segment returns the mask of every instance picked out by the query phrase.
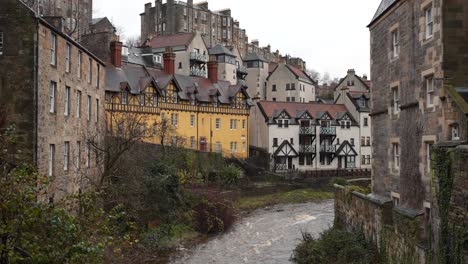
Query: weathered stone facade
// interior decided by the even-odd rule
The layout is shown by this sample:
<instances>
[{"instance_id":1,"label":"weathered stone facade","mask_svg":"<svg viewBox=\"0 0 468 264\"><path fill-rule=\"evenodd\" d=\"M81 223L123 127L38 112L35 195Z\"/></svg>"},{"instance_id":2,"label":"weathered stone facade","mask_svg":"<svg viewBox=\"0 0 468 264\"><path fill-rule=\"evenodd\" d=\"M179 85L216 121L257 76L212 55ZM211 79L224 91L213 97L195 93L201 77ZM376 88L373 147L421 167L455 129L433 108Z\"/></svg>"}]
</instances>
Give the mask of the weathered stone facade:
<instances>
[{"instance_id":1,"label":"weathered stone facade","mask_svg":"<svg viewBox=\"0 0 468 264\"><path fill-rule=\"evenodd\" d=\"M455 197L452 193L441 193L436 190L447 186L436 180L440 173L433 167L437 165L431 153L435 148L442 145L453 147L467 143L467 112L466 92L463 87L468 86L467 79L468 65L465 60L468 55L468 46L466 40L468 36L468 2L461 0L383 0L369 27L371 34L371 74L373 78L371 97L372 136L375 140L373 146L373 155L372 196L360 197L363 201L352 203L342 207L343 223L347 228L360 229L357 218L367 223L361 225L368 238L372 237L386 253L391 263L464 263L460 258L447 261L443 248L449 246L451 251L459 248L460 244L448 244L442 240L447 224L442 221L445 216L440 207L440 198L451 200ZM386 225L383 219L377 224L382 228L365 228L370 223L354 214L367 209L361 204L373 202L368 199L375 199L392 205L392 222ZM459 198L453 202L461 209L458 215L466 222L466 194L462 194L463 199ZM466 180L455 180L455 185L463 185L466 192ZM374 238L378 236L385 236L390 243ZM462 169L462 175L457 179L466 179L466 169ZM457 173L449 170L449 175Z\"/></svg>"},{"instance_id":2,"label":"weathered stone facade","mask_svg":"<svg viewBox=\"0 0 468 264\"><path fill-rule=\"evenodd\" d=\"M58 199L68 193L76 193L90 183L100 166L88 143L91 138L101 141L105 126L104 104L105 74L104 65L100 60L70 38L40 18L30 9L17 0L8 0L0 12L0 32L4 30L4 54L0 56L0 71L3 77L0 88L2 106L7 105L7 124L17 124L18 132L27 160L36 166L40 176L52 176L52 182L43 198Z\"/></svg>"}]
</instances>

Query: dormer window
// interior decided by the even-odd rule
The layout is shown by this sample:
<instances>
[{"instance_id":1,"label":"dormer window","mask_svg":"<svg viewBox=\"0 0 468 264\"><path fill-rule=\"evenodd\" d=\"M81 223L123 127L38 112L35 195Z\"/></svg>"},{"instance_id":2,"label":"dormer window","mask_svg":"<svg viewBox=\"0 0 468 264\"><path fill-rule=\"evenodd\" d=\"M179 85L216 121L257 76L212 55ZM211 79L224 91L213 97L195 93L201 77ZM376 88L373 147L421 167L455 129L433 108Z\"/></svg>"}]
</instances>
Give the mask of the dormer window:
<instances>
[{"instance_id":1,"label":"dormer window","mask_svg":"<svg viewBox=\"0 0 468 264\"><path fill-rule=\"evenodd\" d=\"M287 128L289 127L289 120L288 120L282 119L284 120L279 120L277 121L279 129L280 128L284 128L282 127Z\"/></svg>"},{"instance_id":2,"label":"dormer window","mask_svg":"<svg viewBox=\"0 0 468 264\"><path fill-rule=\"evenodd\" d=\"M452 124L451 127L451 140L460 140L459 127L459 125L457 124Z\"/></svg>"},{"instance_id":3,"label":"dormer window","mask_svg":"<svg viewBox=\"0 0 468 264\"><path fill-rule=\"evenodd\" d=\"M122 101L121 101L123 105L127 105L128 103L128 93L129 92L125 91L123 92L122 93Z\"/></svg>"},{"instance_id":4,"label":"dormer window","mask_svg":"<svg viewBox=\"0 0 468 264\"><path fill-rule=\"evenodd\" d=\"M322 120L320 121L321 127L331 127L331 123L330 120Z\"/></svg>"}]
</instances>

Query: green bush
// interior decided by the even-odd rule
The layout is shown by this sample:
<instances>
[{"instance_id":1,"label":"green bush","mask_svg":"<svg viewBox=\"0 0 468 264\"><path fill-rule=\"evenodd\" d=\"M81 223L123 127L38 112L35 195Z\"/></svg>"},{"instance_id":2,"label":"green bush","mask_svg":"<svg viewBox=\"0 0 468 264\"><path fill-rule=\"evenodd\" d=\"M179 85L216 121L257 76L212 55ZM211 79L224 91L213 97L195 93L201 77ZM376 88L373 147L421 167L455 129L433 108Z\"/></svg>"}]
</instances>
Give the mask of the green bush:
<instances>
[{"instance_id":1,"label":"green bush","mask_svg":"<svg viewBox=\"0 0 468 264\"><path fill-rule=\"evenodd\" d=\"M244 177L244 172L240 168L235 165L231 164L224 166L219 173L218 177L222 185L227 186L234 186L239 184L240 182Z\"/></svg>"},{"instance_id":2,"label":"green bush","mask_svg":"<svg viewBox=\"0 0 468 264\"><path fill-rule=\"evenodd\" d=\"M373 244L367 242L362 234L352 233L333 228L323 232L319 239L314 239L310 234L306 233L303 234L303 240L295 249L291 259L294 263L303 264L346 264L350 263L355 264L377 264L382 263L378 251L377 247Z\"/></svg>"}]
</instances>

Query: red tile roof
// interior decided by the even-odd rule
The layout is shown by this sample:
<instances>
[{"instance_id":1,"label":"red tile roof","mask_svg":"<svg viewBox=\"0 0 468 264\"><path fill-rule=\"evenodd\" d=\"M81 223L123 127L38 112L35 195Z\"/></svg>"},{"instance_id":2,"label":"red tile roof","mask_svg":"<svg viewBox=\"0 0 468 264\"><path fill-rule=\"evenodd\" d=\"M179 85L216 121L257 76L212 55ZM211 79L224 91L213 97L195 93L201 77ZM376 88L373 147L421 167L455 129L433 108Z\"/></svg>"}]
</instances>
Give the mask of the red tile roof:
<instances>
[{"instance_id":1,"label":"red tile roof","mask_svg":"<svg viewBox=\"0 0 468 264\"><path fill-rule=\"evenodd\" d=\"M263 101L258 103L266 119L267 118L272 118L275 111L282 110L286 110L291 116L295 116L297 112L302 111L308 111L314 118L317 117L319 112L327 112L334 118L336 118L338 112L348 112L344 104L331 104L309 103L282 102Z\"/></svg>"},{"instance_id":2,"label":"red tile roof","mask_svg":"<svg viewBox=\"0 0 468 264\"><path fill-rule=\"evenodd\" d=\"M188 46L192 40L194 36L194 33L182 33L178 34L162 36L158 36L151 39L148 44L151 47L155 49L162 48L180 46Z\"/></svg>"}]
</instances>

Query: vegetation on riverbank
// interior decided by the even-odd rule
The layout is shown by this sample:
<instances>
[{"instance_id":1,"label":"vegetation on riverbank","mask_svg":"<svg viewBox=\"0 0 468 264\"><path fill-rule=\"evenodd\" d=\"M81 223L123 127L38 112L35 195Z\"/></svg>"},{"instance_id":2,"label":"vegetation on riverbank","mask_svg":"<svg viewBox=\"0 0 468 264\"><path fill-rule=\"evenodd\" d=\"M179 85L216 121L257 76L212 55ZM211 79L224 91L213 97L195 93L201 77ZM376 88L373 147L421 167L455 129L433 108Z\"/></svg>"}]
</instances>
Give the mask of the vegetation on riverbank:
<instances>
[{"instance_id":1,"label":"vegetation on riverbank","mask_svg":"<svg viewBox=\"0 0 468 264\"><path fill-rule=\"evenodd\" d=\"M334 196L332 192L323 191L314 189L299 189L286 192L275 193L262 196L254 197L244 197L240 199L237 203L237 208L242 211L250 212L260 208L264 208L269 206L281 204L302 203L315 201L327 199L333 199Z\"/></svg>"},{"instance_id":2,"label":"vegetation on riverbank","mask_svg":"<svg viewBox=\"0 0 468 264\"><path fill-rule=\"evenodd\" d=\"M301 264L321 264L325 263L330 264L342 264L346 263L353 264L376 264L383 263L381 257L378 252L377 246L366 241L363 234L347 232L336 228L331 228L331 229L324 231L317 240L307 233L303 233L303 240L296 248L291 259L294 263Z\"/></svg>"}]
</instances>

